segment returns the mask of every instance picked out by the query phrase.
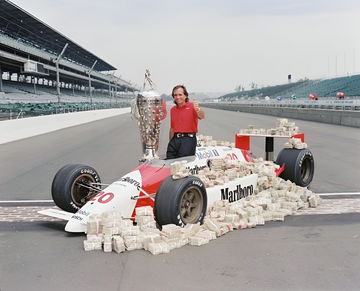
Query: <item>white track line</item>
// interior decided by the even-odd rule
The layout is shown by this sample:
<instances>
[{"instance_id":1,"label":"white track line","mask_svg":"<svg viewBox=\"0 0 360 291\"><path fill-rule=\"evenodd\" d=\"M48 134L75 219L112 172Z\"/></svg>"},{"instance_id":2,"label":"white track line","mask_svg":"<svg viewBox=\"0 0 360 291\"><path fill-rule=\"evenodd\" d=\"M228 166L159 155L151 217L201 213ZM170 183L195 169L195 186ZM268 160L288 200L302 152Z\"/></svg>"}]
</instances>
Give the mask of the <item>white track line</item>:
<instances>
[{"instance_id":1,"label":"white track line","mask_svg":"<svg viewBox=\"0 0 360 291\"><path fill-rule=\"evenodd\" d=\"M55 202L52 200L7 200L3 201L0 201L0 203L46 203ZM341 192L337 193L315 193L321 196L329 196L354 195L360 195L360 192Z\"/></svg>"},{"instance_id":2,"label":"white track line","mask_svg":"<svg viewBox=\"0 0 360 291\"><path fill-rule=\"evenodd\" d=\"M0 201L0 203L42 203L55 202L52 200L8 200L4 201Z\"/></svg>"},{"instance_id":3,"label":"white track line","mask_svg":"<svg viewBox=\"0 0 360 291\"><path fill-rule=\"evenodd\" d=\"M344 195L360 195L360 192L348 192L332 193L318 193L314 192L317 194L321 196L336 196L341 195L339 196Z\"/></svg>"}]
</instances>

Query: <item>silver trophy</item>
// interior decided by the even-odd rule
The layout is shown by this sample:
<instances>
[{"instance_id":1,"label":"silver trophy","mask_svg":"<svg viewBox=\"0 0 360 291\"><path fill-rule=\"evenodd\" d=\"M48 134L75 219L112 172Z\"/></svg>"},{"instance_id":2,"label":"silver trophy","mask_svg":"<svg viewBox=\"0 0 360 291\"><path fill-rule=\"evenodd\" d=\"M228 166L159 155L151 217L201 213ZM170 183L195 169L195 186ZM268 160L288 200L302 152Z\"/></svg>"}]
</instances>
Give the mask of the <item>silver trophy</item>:
<instances>
[{"instance_id":1,"label":"silver trophy","mask_svg":"<svg viewBox=\"0 0 360 291\"><path fill-rule=\"evenodd\" d=\"M151 85L151 89L147 91L143 91L138 94L132 108L132 114L138 121L143 150L143 157L139 161L144 161L159 158L157 154L159 145L160 133L160 122L164 117L165 113L162 108L162 100L159 94L153 88L153 83L150 78L150 74L147 69L145 75L144 90L146 81Z\"/></svg>"}]
</instances>

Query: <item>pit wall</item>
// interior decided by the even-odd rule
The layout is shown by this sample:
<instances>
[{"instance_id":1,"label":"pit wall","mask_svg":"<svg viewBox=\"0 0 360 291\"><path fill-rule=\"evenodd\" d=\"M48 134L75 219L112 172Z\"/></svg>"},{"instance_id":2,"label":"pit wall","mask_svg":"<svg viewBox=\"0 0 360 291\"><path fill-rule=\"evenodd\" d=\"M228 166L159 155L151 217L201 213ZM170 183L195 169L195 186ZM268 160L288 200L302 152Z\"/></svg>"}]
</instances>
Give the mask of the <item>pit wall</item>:
<instances>
[{"instance_id":1,"label":"pit wall","mask_svg":"<svg viewBox=\"0 0 360 291\"><path fill-rule=\"evenodd\" d=\"M122 108L95 110L84 111L40 116L26 118L7 120L0 121L0 145L10 142L47 133L62 129L87 123L123 114L130 113L130 107Z\"/></svg>"},{"instance_id":2,"label":"pit wall","mask_svg":"<svg viewBox=\"0 0 360 291\"><path fill-rule=\"evenodd\" d=\"M201 106L217 109L244 112L257 114L270 115L278 117L283 117L287 118L304 120L324 123L340 125L345 126L356 127L360 128L360 112L347 110L346 111L338 110L315 109L295 108L273 107L249 106L240 104L218 103L202 103Z\"/></svg>"}]
</instances>

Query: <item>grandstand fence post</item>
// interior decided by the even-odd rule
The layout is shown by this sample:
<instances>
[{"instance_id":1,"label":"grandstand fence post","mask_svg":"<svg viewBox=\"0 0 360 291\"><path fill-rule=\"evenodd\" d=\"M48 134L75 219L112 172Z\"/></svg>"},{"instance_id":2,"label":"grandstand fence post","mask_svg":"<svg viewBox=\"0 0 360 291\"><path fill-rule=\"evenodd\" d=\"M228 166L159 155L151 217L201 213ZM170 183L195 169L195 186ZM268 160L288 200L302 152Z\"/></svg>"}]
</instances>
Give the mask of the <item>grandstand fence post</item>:
<instances>
[{"instance_id":1,"label":"grandstand fence post","mask_svg":"<svg viewBox=\"0 0 360 291\"><path fill-rule=\"evenodd\" d=\"M3 90L2 76L2 72L1 65L0 66L0 92L4 91Z\"/></svg>"},{"instance_id":2,"label":"grandstand fence post","mask_svg":"<svg viewBox=\"0 0 360 291\"><path fill-rule=\"evenodd\" d=\"M60 103L60 91L59 76L59 65L57 60L56 65L56 86L58 98L58 103Z\"/></svg>"},{"instance_id":3,"label":"grandstand fence post","mask_svg":"<svg viewBox=\"0 0 360 291\"><path fill-rule=\"evenodd\" d=\"M92 99L91 84L91 79L90 70L88 75L89 79L88 82L89 80L89 92L90 104L92 104Z\"/></svg>"},{"instance_id":4,"label":"grandstand fence post","mask_svg":"<svg viewBox=\"0 0 360 291\"><path fill-rule=\"evenodd\" d=\"M34 94L37 94L36 87L36 79L33 75L32 78L34 89Z\"/></svg>"}]
</instances>

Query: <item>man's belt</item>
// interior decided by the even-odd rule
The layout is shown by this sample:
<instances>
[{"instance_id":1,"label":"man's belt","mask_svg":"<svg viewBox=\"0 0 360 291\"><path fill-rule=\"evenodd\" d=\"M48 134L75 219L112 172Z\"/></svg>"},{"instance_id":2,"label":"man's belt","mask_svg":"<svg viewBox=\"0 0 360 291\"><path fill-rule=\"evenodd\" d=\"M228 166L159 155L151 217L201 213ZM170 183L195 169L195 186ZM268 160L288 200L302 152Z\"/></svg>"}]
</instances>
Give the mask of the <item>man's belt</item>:
<instances>
[{"instance_id":1,"label":"man's belt","mask_svg":"<svg viewBox=\"0 0 360 291\"><path fill-rule=\"evenodd\" d=\"M196 135L196 133L174 133L174 137L176 138L187 137L195 137Z\"/></svg>"}]
</instances>

